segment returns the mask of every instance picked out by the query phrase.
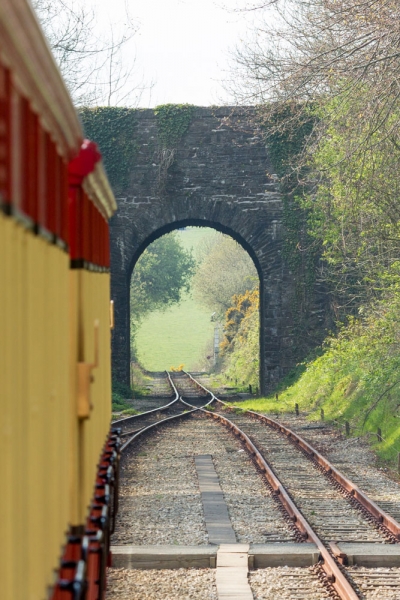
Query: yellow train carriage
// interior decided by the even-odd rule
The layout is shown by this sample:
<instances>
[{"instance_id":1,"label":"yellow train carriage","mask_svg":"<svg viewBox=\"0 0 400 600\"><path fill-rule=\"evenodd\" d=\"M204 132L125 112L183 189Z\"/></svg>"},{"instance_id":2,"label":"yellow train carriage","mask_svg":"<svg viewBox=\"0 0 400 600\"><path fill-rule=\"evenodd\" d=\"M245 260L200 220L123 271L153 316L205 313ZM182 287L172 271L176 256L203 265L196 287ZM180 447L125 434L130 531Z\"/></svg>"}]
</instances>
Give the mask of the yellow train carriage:
<instances>
[{"instance_id":1,"label":"yellow train carriage","mask_svg":"<svg viewBox=\"0 0 400 600\"><path fill-rule=\"evenodd\" d=\"M29 3L25 0L3 0L0 4L0 384L1 403L0 422L3 453L3 482L0 498L2 521L0 572L1 598L5 600L34 600L74 598L101 598L104 594L104 570L108 547L108 531L113 519L113 486L118 462L117 441L110 433L111 390L110 379L110 330L108 220L116 208L96 146L84 141L78 117Z\"/></svg>"}]
</instances>

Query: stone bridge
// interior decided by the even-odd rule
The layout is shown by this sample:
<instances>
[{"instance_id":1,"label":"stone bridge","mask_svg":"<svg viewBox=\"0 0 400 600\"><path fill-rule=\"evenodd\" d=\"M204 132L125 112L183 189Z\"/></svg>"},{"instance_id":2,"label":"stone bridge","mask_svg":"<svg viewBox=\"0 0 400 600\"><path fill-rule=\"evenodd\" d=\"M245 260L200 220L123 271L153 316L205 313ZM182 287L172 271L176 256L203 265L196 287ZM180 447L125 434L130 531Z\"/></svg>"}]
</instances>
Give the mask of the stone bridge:
<instances>
[{"instance_id":1,"label":"stone bridge","mask_svg":"<svg viewBox=\"0 0 400 600\"><path fill-rule=\"evenodd\" d=\"M148 245L163 234L184 226L200 226L211 227L233 237L252 257L260 277L260 386L263 393L292 366L291 318L288 301L293 281L281 255L282 237L282 200L273 176L274 169L270 162L265 144L260 134L249 122L247 109L217 108L195 108L189 128L176 149L173 162L163 175L157 145L158 134L156 118L152 109L138 111L137 128L138 151L127 188L118 200L119 209L111 224L111 253L112 297L115 303L115 328L113 334L113 374L121 381L129 381L130 346L129 339L129 284L131 274L137 260Z\"/></svg>"}]
</instances>

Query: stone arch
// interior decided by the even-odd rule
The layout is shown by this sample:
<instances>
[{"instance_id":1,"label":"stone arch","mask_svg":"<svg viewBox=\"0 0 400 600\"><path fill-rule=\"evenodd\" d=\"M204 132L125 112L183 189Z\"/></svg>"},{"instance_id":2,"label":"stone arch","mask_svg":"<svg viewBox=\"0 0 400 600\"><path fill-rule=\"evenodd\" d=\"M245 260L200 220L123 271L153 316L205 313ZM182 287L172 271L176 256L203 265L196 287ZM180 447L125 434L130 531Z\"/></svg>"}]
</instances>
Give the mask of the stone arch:
<instances>
[{"instance_id":1,"label":"stone arch","mask_svg":"<svg viewBox=\"0 0 400 600\"><path fill-rule=\"evenodd\" d=\"M263 393L284 374L292 364L291 350L290 317L287 300L292 280L282 258L282 224L283 202L275 181L268 173L273 172L264 142L251 126L239 130L231 120L244 118L240 109L235 116L229 108L205 109L197 108L189 129L176 150L173 164L168 172L165 187L161 193L157 186L157 166L154 162L154 149L149 142L157 137L157 125L153 110L140 111L137 135L139 149L138 158L132 169L131 183L125 197L118 199L118 211L111 221L111 265L112 297L115 303L115 328L113 334L113 374L119 380L129 382L129 281L134 264L147 245L163 234L185 225L209 226L233 237L252 257L260 277L260 386Z\"/></svg>"},{"instance_id":2,"label":"stone arch","mask_svg":"<svg viewBox=\"0 0 400 600\"><path fill-rule=\"evenodd\" d=\"M147 228L140 236L133 223L137 223L137 219L133 220L132 227L135 231L128 236L129 242L122 243L121 238L112 239L114 261L112 273L112 294L115 304L115 329L113 335L113 368L118 377L125 382L129 376L129 361L130 357L129 338L129 284L132 271L138 259L146 247L161 236L178 228L188 226L210 227L229 235L239 243L250 255L258 272L260 284L260 386L263 393L270 385L282 375L282 368L279 339L282 327L281 280L280 274L281 270L277 221L273 219L268 228L262 227L258 236L255 232L255 223L249 223L247 232L242 218L233 219L232 211L228 211L228 219L222 219L223 207L214 206L220 217L211 215L207 218L187 215L178 219L161 223L155 219L151 219L152 227ZM232 221L241 222L241 228L231 225ZM266 229L268 229L268 235L266 240Z\"/></svg>"}]
</instances>

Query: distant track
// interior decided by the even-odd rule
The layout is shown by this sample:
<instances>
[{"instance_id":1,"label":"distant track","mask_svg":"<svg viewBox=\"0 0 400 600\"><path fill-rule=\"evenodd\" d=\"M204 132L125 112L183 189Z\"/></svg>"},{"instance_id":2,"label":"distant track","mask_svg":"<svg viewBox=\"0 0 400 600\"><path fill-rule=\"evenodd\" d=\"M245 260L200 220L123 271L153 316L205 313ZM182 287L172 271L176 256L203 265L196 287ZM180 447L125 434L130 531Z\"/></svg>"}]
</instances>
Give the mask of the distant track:
<instances>
[{"instance_id":1,"label":"distant track","mask_svg":"<svg viewBox=\"0 0 400 600\"><path fill-rule=\"evenodd\" d=\"M173 400L167 404L143 413L113 422L113 426L121 429L121 435L128 438L121 447L121 453L133 442L140 436L163 424L189 416L194 412L214 401L214 397L207 393L191 396L187 383L189 376L176 373L172 374L166 372L167 377L170 384L173 396ZM189 394L189 398L198 403L198 406L193 406L186 403L180 393ZM160 413L168 415L163 419ZM137 427L132 431L128 430L133 426ZM188 406L192 410L186 410ZM177 384L181 392L178 390Z\"/></svg>"}]
</instances>

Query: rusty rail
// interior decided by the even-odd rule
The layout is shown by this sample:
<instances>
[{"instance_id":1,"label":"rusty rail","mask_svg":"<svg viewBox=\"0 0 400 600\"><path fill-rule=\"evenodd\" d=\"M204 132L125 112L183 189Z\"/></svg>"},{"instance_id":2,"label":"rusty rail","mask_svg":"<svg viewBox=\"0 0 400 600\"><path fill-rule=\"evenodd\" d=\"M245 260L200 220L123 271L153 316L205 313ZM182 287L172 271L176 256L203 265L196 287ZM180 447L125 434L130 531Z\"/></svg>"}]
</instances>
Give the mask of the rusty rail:
<instances>
[{"instance_id":1,"label":"rusty rail","mask_svg":"<svg viewBox=\"0 0 400 600\"><path fill-rule=\"evenodd\" d=\"M174 400L170 403L161 408L164 410L176 402L179 401L193 409L188 411L184 412L168 417L141 429L133 434L121 447L121 453L134 441L140 436L154 428L173 420L183 418L199 410L203 407L193 407L183 400L182 399L168 371L167 374L170 384L175 395ZM135 416L137 417L150 414L162 410L159 408ZM211 393L211 399L203 406L207 406L215 400L215 396ZM113 423L113 427L117 423L126 422L125 419Z\"/></svg>"},{"instance_id":2,"label":"rusty rail","mask_svg":"<svg viewBox=\"0 0 400 600\"><path fill-rule=\"evenodd\" d=\"M131 422L147 416L154 413L167 410L169 408L174 404L180 400L179 395L175 387L172 382L169 372L166 372L168 381L171 387L172 392L174 396L173 400L167 404L136 415L134 415L117 420L112 423L112 427L119 427Z\"/></svg>"},{"instance_id":3,"label":"rusty rail","mask_svg":"<svg viewBox=\"0 0 400 600\"><path fill-rule=\"evenodd\" d=\"M331 476L347 492L373 517L389 531L398 542L400 541L400 524L382 509L350 480L337 469L313 447L300 436L274 419L253 411L247 410L245 412L262 421L288 437L300 448L309 459L320 465L327 475ZM230 405L216 397L213 393L198 382L195 382L199 385L206 391L211 394L216 401L231 409ZM195 381L191 375L191 379ZM241 408L237 405L236 408Z\"/></svg>"},{"instance_id":4,"label":"rusty rail","mask_svg":"<svg viewBox=\"0 0 400 600\"><path fill-rule=\"evenodd\" d=\"M359 597L339 567L340 557L334 558L297 508L273 471L247 435L228 419L222 415L202 409L207 415L218 420L231 429L242 441L266 477L269 483L305 540L311 541L315 543L323 560L322 567L333 587L343 600L354 600ZM361 507L373 517L391 533L396 541L400 541L400 524L384 511L363 492L307 442L293 431L270 418L253 411L242 411L249 414L285 435L311 460L318 464L328 476L332 477L344 490L357 500ZM211 394L212 398L211 402L216 401L231 409L231 406L219 399L209 390L188 374L195 383L205 391Z\"/></svg>"},{"instance_id":5,"label":"rusty rail","mask_svg":"<svg viewBox=\"0 0 400 600\"><path fill-rule=\"evenodd\" d=\"M244 432L238 428L235 424L225 417L216 413L201 409L205 413L209 416L219 421L231 429L241 440L256 463L264 474L269 484L277 496L292 520L300 531L304 540L314 543L317 547L320 555L323 561L322 567L330 583L343 600L359 600L358 595L340 569L338 565L318 536L311 527L305 518L291 499L286 490L256 447Z\"/></svg>"},{"instance_id":6,"label":"rusty rail","mask_svg":"<svg viewBox=\"0 0 400 600\"><path fill-rule=\"evenodd\" d=\"M365 510L375 518L392 533L396 540L400 542L400 524L383 510L356 485L336 468L304 439L288 428L273 419L252 411L245 411L247 412L285 435L295 443L298 447L302 449L306 456L321 466L325 472L344 488L347 492L357 500ZM218 398L217 401L226 404Z\"/></svg>"},{"instance_id":7,"label":"rusty rail","mask_svg":"<svg viewBox=\"0 0 400 600\"><path fill-rule=\"evenodd\" d=\"M140 436L154 428L173 420L182 418L187 416L200 409L201 408L196 408L189 411L183 412L161 420L142 429L136 433L124 443L121 447L121 453L135 440Z\"/></svg>"}]
</instances>

